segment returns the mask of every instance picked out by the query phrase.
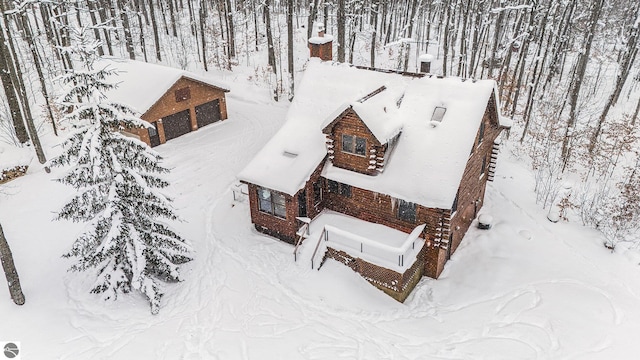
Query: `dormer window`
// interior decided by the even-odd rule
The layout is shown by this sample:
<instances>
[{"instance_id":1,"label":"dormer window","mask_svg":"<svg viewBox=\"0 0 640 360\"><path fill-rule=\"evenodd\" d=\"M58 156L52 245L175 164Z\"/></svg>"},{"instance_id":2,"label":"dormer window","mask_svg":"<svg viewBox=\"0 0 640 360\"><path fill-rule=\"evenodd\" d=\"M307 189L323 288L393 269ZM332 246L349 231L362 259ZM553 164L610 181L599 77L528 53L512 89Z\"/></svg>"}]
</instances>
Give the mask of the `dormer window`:
<instances>
[{"instance_id":1,"label":"dormer window","mask_svg":"<svg viewBox=\"0 0 640 360\"><path fill-rule=\"evenodd\" d=\"M437 106L439 107L435 107L434 111L432 115L431 121L434 122L442 122L444 116L446 112L446 108Z\"/></svg>"},{"instance_id":2,"label":"dormer window","mask_svg":"<svg viewBox=\"0 0 640 360\"><path fill-rule=\"evenodd\" d=\"M342 134L342 151L344 152L362 156L365 156L366 150L366 139L352 135L348 135Z\"/></svg>"}]
</instances>

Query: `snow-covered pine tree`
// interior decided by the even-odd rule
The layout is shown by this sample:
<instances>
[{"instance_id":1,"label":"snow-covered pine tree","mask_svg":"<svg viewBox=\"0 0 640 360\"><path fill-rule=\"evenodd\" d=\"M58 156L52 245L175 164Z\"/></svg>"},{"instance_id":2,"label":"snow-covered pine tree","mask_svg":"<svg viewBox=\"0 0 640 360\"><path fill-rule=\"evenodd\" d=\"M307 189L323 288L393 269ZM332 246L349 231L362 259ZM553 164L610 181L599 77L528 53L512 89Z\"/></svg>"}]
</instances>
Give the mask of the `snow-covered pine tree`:
<instances>
[{"instance_id":1,"label":"snow-covered pine tree","mask_svg":"<svg viewBox=\"0 0 640 360\"><path fill-rule=\"evenodd\" d=\"M123 129L149 126L136 116L133 110L124 105L108 101L104 94L117 85L107 80L116 76L116 71L100 63L97 53L98 42L91 39L86 28L73 30L74 43L67 50L80 65L60 78L67 90L58 102L63 108L72 109L62 120L78 130L65 141L63 154L50 161L53 166L72 166L58 181L78 189L77 195L61 209L56 218L88 223L87 230L76 239L70 251L63 256L78 259L69 270L80 271L96 269L96 282L90 292L103 294L105 299L116 299L118 294L138 290L149 299L152 314L157 314L163 293L160 281L179 281L179 265L191 260L190 248L181 237L159 220L164 219L173 220L177 219L170 204L171 200L158 190L169 185L159 175L170 172L160 165L161 157L144 143L121 133Z\"/></svg>"}]
</instances>

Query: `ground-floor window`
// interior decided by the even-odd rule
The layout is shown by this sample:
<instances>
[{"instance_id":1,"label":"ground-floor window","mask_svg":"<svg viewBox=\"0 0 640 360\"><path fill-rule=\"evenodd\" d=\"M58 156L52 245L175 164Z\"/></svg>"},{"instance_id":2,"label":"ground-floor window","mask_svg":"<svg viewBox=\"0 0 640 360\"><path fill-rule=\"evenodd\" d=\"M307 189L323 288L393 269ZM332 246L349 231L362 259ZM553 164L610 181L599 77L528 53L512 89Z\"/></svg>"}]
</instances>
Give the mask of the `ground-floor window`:
<instances>
[{"instance_id":1,"label":"ground-floor window","mask_svg":"<svg viewBox=\"0 0 640 360\"><path fill-rule=\"evenodd\" d=\"M284 195L280 193L273 191L269 189L258 187L257 191L259 207L260 211L282 218L286 218L286 200Z\"/></svg>"}]
</instances>

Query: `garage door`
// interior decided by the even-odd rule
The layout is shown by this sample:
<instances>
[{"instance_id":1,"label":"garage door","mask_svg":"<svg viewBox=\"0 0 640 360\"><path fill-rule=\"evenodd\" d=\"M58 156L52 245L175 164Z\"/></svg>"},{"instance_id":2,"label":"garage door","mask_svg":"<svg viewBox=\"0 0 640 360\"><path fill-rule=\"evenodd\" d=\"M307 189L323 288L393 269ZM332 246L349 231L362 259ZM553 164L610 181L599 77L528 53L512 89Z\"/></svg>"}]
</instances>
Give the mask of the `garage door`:
<instances>
[{"instance_id":1,"label":"garage door","mask_svg":"<svg viewBox=\"0 0 640 360\"><path fill-rule=\"evenodd\" d=\"M191 124L189 110L185 110L162 118L162 120L165 134L165 138L167 141L177 137L181 136L190 132L191 130Z\"/></svg>"},{"instance_id":2,"label":"garage door","mask_svg":"<svg viewBox=\"0 0 640 360\"><path fill-rule=\"evenodd\" d=\"M197 124L199 128L215 122L220 120L220 109L219 100L215 100L195 107L196 116Z\"/></svg>"}]
</instances>

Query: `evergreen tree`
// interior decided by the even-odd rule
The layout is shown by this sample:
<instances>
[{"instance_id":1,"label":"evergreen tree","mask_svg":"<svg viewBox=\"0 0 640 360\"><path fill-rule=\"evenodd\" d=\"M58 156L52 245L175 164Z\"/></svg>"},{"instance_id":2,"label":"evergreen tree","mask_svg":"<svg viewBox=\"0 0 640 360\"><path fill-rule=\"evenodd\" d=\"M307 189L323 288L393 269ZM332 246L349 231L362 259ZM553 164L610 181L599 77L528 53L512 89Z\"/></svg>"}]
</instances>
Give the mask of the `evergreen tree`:
<instances>
[{"instance_id":1,"label":"evergreen tree","mask_svg":"<svg viewBox=\"0 0 640 360\"><path fill-rule=\"evenodd\" d=\"M124 129L150 126L136 116L133 110L124 105L108 101L104 93L117 85L108 81L117 72L98 61L98 42L89 38L87 29L74 29L73 34L76 42L66 50L83 66L64 74L61 79L68 89L58 102L63 108L72 109L63 119L78 130L65 141L63 153L51 161L52 166L72 165L70 169L59 181L78 190L77 195L61 209L57 218L88 223L88 229L76 239L70 251L63 256L78 259L70 270L75 271L97 270L95 283L90 292L103 294L105 299L116 299L119 294L139 290L149 299L152 314L157 314L163 293L160 281L179 281L179 265L191 260L189 247L182 238L158 219L177 220L170 204L171 200L158 190L169 185L158 175L170 172L160 165L161 157L144 143L121 133Z\"/></svg>"}]
</instances>

